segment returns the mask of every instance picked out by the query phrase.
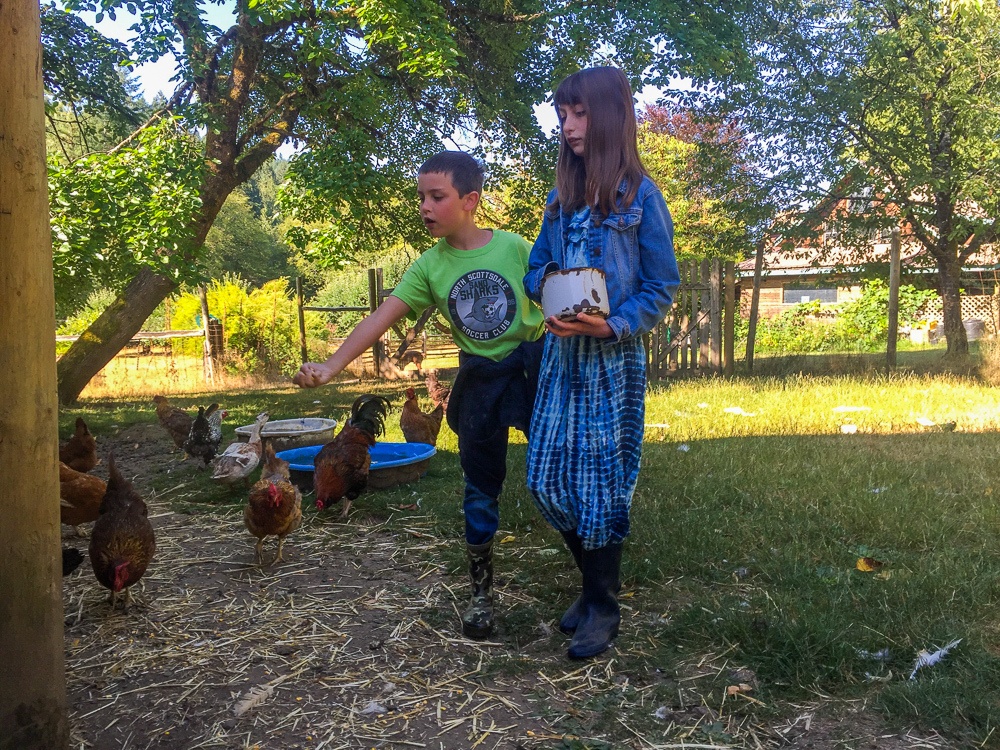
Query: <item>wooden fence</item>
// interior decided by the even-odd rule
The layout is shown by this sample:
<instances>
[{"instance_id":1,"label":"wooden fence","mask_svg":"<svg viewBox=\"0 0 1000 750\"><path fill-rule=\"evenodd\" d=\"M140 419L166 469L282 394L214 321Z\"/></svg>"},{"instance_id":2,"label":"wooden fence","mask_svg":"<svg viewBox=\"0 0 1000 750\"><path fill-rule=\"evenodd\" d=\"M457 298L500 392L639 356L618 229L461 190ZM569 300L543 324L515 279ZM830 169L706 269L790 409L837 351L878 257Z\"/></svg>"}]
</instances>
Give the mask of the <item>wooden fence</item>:
<instances>
[{"instance_id":1,"label":"wooden fence","mask_svg":"<svg viewBox=\"0 0 1000 750\"><path fill-rule=\"evenodd\" d=\"M714 259L699 261L683 261L679 263L681 283L676 295L671 314L646 337L647 373L650 380L658 380L681 375L732 374L734 366L734 339L736 304L735 266L733 262Z\"/></svg>"},{"instance_id":2,"label":"wooden fence","mask_svg":"<svg viewBox=\"0 0 1000 750\"><path fill-rule=\"evenodd\" d=\"M732 374L734 365L734 327L737 295L734 262L715 259L698 262L686 261L679 263L682 283L678 290L671 314L646 337L647 373L650 381L685 375ZM444 342L441 336L428 336L426 328L436 308L430 307L409 330L397 326L371 349L362 366L370 360L373 371L383 377L394 379L403 376L403 369L410 360L418 364L430 354L441 357L457 355L457 347L448 339ZM369 273L369 304L365 306L320 307L305 305L301 281L297 279L300 343L303 361L308 359L305 331L304 312L372 312L393 290L383 287L382 268L370 268ZM448 336L446 327L438 333Z\"/></svg>"}]
</instances>

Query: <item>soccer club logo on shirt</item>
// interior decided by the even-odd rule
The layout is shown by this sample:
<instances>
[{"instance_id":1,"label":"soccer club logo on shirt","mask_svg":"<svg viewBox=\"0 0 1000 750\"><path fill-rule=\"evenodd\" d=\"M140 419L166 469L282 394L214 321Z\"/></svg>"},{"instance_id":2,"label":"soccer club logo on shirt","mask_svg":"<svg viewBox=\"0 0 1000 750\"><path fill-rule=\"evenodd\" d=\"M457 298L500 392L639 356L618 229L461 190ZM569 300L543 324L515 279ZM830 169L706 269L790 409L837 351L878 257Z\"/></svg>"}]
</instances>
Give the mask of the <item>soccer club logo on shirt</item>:
<instances>
[{"instance_id":1,"label":"soccer club logo on shirt","mask_svg":"<svg viewBox=\"0 0 1000 750\"><path fill-rule=\"evenodd\" d=\"M516 304L513 286L502 276L489 270L478 270L466 274L459 278L451 289L448 300L450 316L457 327L470 339L486 341L497 338L509 329L516 315Z\"/></svg>"}]
</instances>

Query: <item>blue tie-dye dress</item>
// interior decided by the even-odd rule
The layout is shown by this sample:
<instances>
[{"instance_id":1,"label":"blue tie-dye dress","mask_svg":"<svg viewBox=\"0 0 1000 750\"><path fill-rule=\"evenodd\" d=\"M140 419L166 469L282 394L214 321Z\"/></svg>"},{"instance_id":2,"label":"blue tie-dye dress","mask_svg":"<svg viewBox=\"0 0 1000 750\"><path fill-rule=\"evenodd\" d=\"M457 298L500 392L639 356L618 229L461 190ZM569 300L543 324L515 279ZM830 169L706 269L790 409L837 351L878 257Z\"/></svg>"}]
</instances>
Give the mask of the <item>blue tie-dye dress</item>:
<instances>
[{"instance_id":1,"label":"blue tie-dye dress","mask_svg":"<svg viewBox=\"0 0 1000 750\"><path fill-rule=\"evenodd\" d=\"M619 543L629 534L629 513L641 459L646 381L644 348L638 336L621 342L584 336L560 337L548 334L546 340L532 422L527 457L527 481L537 506L547 521L559 531L575 531L586 549L598 549L610 543ZM600 265L588 253L586 234L591 211L585 207L572 216L565 235L564 268Z\"/></svg>"}]
</instances>

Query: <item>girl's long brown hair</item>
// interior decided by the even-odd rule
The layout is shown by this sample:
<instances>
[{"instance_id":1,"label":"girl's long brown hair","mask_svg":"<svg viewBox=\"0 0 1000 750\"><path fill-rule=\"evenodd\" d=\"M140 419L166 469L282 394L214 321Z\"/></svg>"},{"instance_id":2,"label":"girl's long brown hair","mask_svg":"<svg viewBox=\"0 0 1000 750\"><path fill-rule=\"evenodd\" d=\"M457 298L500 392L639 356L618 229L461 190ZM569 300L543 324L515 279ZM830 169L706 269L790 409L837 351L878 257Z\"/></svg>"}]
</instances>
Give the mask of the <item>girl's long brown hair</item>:
<instances>
[{"instance_id":1,"label":"girl's long brown hair","mask_svg":"<svg viewBox=\"0 0 1000 750\"><path fill-rule=\"evenodd\" d=\"M549 207L552 212L562 209L571 213L588 204L606 216L619 208L618 189L624 179L626 186L622 207L628 207L636 196L643 176L648 174L640 159L637 143L637 126L631 90L628 80L622 71L614 67L596 67L582 70L567 77L558 87L554 96L554 107L581 105L586 109L588 119L583 158L575 155L561 133L556 179L557 196Z\"/></svg>"}]
</instances>

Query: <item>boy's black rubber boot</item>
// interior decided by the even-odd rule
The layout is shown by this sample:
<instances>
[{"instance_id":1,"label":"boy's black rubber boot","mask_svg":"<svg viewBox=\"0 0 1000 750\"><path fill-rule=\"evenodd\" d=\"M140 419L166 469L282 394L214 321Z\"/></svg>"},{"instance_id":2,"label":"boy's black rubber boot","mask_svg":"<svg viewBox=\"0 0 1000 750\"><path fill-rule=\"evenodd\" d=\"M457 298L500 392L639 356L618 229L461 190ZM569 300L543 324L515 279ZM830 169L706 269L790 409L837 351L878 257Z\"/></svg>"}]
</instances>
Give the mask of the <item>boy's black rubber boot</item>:
<instances>
[{"instance_id":1,"label":"boy's black rubber boot","mask_svg":"<svg viewBox=\"0 0 1000 750\"><path fill-rule=\"evenodd\" d=\"M579 596L570 606L563 615L559 623L559 630L568 635L574 634L583 613L582 608L582 596ZM582 571L582 541L575 532L560 532L579 569Z\"/></svg>"},{"instance_id":2,"label":"boy's black rubber boot","mask_svg":"<svg viewBox=\"0 0 1000 750\"><path fill-rule=\"evenodd\" d=\"M571 659L584 659L598 655L608 649L619 632L620 619L620 609L617 597L620 587L621 544L611 544L599 549L582 551L583 576L582 615L570 644L567 654Z\"/></svg>"},{"instance_id":3,"label":"boy's black rubber boot","mask_svg":"<svg viewBox=\"0 0 1000 750\"><path fill-rule=\"evenodd\" d=\"M493 629L493 575L492 540L482 545L467 545L467 551L472 589L472 595L468 606L462 616L462 631L467 638L481 639L490 636Z\"/></svg>"}]
</instances>

